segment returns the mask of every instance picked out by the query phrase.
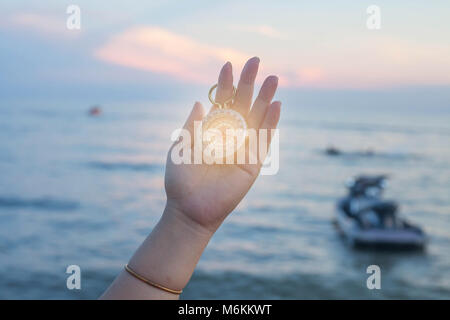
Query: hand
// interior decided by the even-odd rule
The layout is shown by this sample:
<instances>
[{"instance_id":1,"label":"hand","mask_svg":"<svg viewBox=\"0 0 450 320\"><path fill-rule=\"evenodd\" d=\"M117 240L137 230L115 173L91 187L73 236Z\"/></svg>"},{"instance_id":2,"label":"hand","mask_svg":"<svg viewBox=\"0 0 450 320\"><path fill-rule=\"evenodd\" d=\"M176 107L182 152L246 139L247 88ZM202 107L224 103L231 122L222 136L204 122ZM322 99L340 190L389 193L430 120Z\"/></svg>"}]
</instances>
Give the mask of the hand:
<instances>
[{"instance_id":1,"label":"hand","mask_svg":"<svg viewBox=\"0 0 450 320\"><path fill-rule=\"evenodd\" d=\"M262 159L256 164L225 164L221 165L197 164L175 164L171 161L170 150L166 166L165 185L167 196L167 205L166 212L179 218L196 228L201 228L212 234L227 216L239 203L251 187L258 175L261 167ZM255 57L248 60L242 72L238 85L234 104L232 108L242 114L246 120L249 128L257 129L275 129L279 119L281 102L271 102L277 88L278 80L277 76L270 76L266 78L256 99L251 108L255 80L259 65L259 58ZM231 63L227 62L220 72L216 97L217 102L222 103L232 96L233 80ZM201 104L196 102L184 126L194 138L194 121L201 121L204 116L204 110Z\"/></svg>"},{"instance_id":2,"label":"hand","mask_svg":"<svg viewBox=\"0 0 450 320\"><path fill-rule=\"evenodd\" d=\"M161 219L133 256L129 264L138 274L163 286L177 290L183 289L188 282L201 255L212 235L229 213L233 210L246 194L257 177L261 168L262 158L259 164L212 165L204 164L184 164L176 165L172 163L169 151L166 169L165 185L167 196L167 206ZM274 76L268 77L264 82L257 98L250 110L255 79L259 63L259 58L252 58L247 62L241 75L233 108L241 113L246 119L248 126L255 129L274 129L278 124L281 102L271 102L276 90L278 79ZM127 271L123 271L103 295L102 299L177 299L179 296L151 286L131 275ZM222 69L219 77L216 101L222 103L231 96L233 83L231 66L228 62ZM196 103L184 127L193 137L194 121L201 121L204 115L202 104Z\"/></svg>"}]
</instances>

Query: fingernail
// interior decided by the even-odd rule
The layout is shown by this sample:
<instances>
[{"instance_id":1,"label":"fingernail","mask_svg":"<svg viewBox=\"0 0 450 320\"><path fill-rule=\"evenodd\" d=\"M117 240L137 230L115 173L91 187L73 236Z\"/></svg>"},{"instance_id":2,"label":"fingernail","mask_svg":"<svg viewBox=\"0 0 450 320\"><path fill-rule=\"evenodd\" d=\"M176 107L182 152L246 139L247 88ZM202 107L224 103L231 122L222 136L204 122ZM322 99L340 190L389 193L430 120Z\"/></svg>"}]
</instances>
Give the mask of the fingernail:
<instances>
[{"instance_id":1,"label":"fingernail","mask_svg":"<svg viewBox=\"0 0 450 320\"><path fill-rule=\"evenodd\" d=\"M231 67L231 63L228 61L223 65L222 70L224 70Z\"/></svg>"},{"instance_id":2,"label":"fingernail","mask_svg":"<svg viewBox=\"0 0 450 320\"><path fill-rule=\"evenodd\" d=\"M274 75L271 75L267 77L265 81L270 81L271 83L272 84L276 86L278 85L278 81L279 79L278 77Z\"/></svg>"},{"instance_id":3,"label":"fingernail","mask_svg":"<svg viewBox=\"0 0 450 320\"><path fill-rule=\"evenodd\" d=\"M274 102L273 103L274 108L276 106L278 106L280 108L281 108L282 102L280 101L276 101Z\"/></svg>"},{"instance_id":4,"label":"fingernail","mask_svg":"<svg viewBox=\"0 0 450 320\"><path fill-rule=\"evenodd\" d=\"M272 100L276 90L278 83L278 78L275 76L268 76L264 81L264 82L260 91L259 96L262 99L267 102L269 102Z\"/></svg>"},{"instance_id":5,"label":"fingernail","mask_svg":"<svg viewBox=\"0 0 450 320\"><path fill-rule=\"evenodd\" d=\"M241 80L245 82L246 83L250 83L254 81L257 73L260 60L258 57L253 57L247 61L242 72L242 76ZM256 68L252 65L256 64ZM249 70L252 66L253 70Z\"/></svg>"},{"instance_id":6,"label":"fingernail","mask_svg":"<svg viewBox=\"0 0 450 320\"><path fill-rule=\"evenodd\" d=\"M193 109L192 107L191 113L193 113L197 111L195 110L201 107L201 103L197 101L194 103Z\"/></svg>"},{"instance_id":7,"label":"fingernail","mask_svg":"<svg viewBox=\"0 0 450 320\"><path fill-rule=\"evenodd\" d=\"M223 86L230 81L228 79L231 72L231 68L232 66L230 62L226 62L228 63L225 63L221 70L221 71L219 74L218 84L221 86Z\"/></svg>"}]
</instances>

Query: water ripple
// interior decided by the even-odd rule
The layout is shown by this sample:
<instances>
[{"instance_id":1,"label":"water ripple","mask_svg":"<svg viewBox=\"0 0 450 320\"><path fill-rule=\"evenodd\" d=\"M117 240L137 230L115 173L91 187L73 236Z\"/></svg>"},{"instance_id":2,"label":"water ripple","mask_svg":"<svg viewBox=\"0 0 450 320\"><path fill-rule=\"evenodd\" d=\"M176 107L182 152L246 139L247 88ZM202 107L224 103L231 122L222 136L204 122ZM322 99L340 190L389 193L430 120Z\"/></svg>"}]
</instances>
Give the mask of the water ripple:
<instances>
[{"instance_id":1,"label":"water ripple","mask_svg":"<svg viewBox=\"0 0 450 320\"><path fill-rule=\"evenodd\" d=\"M88 166L95 169L105 170L112 171L120 171L124 170L129 171L148 171L152 172L162 170L163 166L159 164L149 163L142 163L120 162L110 162L96 161L88 162Z\"/></svg>"},{"instance_id":2,"label":"water ripple","mask_svg":"<svg viewBox=\"0 0 450 320\"><path fill-rule=\"evenodd\" d=\"M16 197L0 197L0 207L9 208L30 208L42 210L61 210L65 211L72 210L76 210L80 206L78 202L74 201L66 200L55 199L50 197L46 197L31 199L24 199Z\"/></svg>"}]
</instances>

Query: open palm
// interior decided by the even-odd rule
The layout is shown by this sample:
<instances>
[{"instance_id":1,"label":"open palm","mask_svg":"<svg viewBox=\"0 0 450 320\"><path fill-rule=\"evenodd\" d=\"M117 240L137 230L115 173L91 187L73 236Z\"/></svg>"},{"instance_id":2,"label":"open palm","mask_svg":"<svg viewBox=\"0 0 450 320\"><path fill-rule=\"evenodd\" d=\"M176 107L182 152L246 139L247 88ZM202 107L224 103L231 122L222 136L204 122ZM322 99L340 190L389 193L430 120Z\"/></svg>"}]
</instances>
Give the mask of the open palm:
<instances>
[{"instance_id":1,"label":"open palm","mask_svg":"<svg viewBox=\"0 0 450 320\"><path fill-rule=\"evenodd\" d=\"M165 185L167 196L167 205L179 213L190 222L198 225L212 232L216 230L229 213L235 208L246 194L258 176L261 166L261 161L256 164L177 164L172 163L169 150L166 167ZM242 73L238 85L235 99L232 108L242 114L246 120L249 128L258 129L275 129L279 119L281 102L272 102L279 79L273 75L266 78L252 107L252 102L255 79L258 71L259 59L255 57L247 61ZM228 61L220 72L216 97L216 102L223 103L232 95L233 89L232 65ZM194 121L201 121L204 116L204 109L200 103L196 103L185 124L184 128L194 136Z\"/></svg>"}]
</instances>

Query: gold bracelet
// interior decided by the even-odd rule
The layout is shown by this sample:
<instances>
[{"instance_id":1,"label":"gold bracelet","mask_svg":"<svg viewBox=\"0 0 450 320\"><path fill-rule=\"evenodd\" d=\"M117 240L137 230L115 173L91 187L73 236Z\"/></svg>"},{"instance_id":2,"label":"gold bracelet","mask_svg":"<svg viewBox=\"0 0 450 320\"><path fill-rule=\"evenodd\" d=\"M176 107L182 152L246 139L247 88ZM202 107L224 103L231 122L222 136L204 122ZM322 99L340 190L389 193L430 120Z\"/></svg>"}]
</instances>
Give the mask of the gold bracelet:
<instances>
[{"instance_id":1,"label":"gold bracelet","mask_svg":"<svg viewBox=\"0 0 450 320\"><path fill-rule=\"evenodd\" d=\"M163 286L153 282L145 278L137 273L128 266L128 264L125 265L125 270L133 276L138 279L144 282L149 285L159 289L173 294L177 294L178 295L182 293L182 290L174 290Z\"/></svg>"}]
</instances>

